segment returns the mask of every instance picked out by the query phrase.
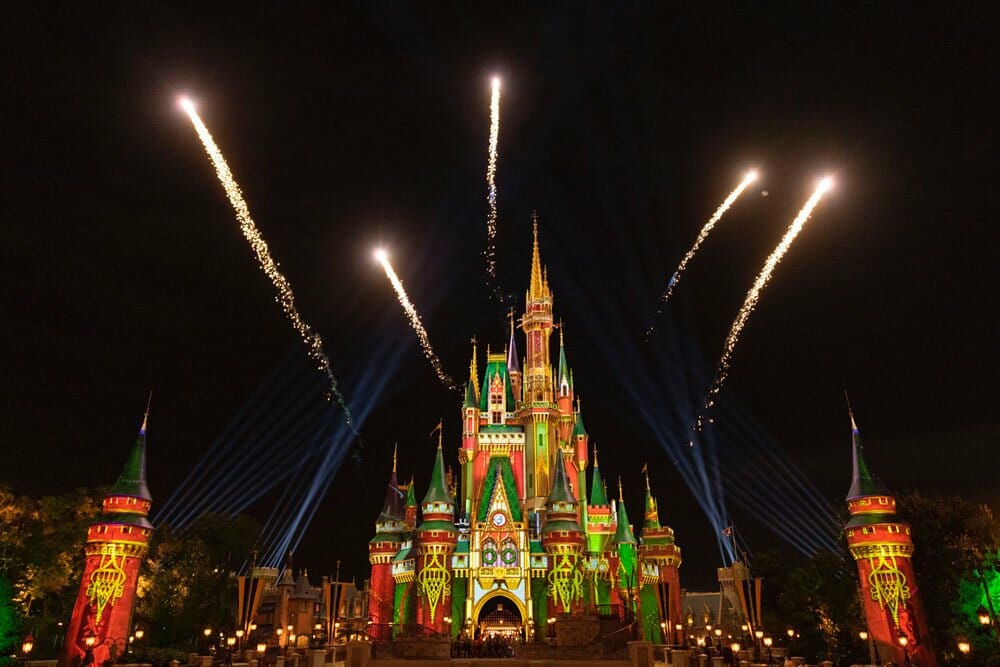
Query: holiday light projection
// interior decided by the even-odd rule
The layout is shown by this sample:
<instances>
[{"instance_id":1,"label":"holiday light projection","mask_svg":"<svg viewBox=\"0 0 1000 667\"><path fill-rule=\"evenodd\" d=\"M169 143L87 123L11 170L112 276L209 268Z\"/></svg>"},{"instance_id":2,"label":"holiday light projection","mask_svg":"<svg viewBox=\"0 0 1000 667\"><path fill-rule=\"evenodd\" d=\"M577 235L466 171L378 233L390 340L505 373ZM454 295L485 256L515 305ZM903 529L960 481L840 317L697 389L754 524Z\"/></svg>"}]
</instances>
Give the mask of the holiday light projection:
<instances>
[{"instance_id":1,"label":"holiday light projection","mask_svg":"<svg viewBox=\"0 0 1000 667\"><path fill-rule=\"evenodd\" d=\"M277 300L293 327L307 345L309 355L325 375L328 382L329 399L336 401L344 413L346 422L356 437L360 436L354 425L354 419L339 389L337 380L332 371L330 360L325 351L322 337L302 318L298 310L290 282L278 268L265 241L250 214L248 206L238 185L221 151L197 112L193 102L184 96L177 103L188 116L212 163L240 224L241 230L256 255L259 266L271 281L277 293Z\"/></svg>"}]
</instances>

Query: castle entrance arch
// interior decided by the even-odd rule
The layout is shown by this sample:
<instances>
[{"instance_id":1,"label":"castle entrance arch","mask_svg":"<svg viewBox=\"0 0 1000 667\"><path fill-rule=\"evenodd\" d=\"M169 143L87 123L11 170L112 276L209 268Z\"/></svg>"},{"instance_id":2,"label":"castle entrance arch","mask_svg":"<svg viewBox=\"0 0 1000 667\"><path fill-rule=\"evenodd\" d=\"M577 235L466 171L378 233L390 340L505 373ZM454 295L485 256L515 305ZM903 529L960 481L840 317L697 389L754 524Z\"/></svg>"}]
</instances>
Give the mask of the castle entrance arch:
<instances>
[{"instance_id":1,"label":"castle entrance arch","mask_svg":"<svg viewBox=\"0 0 1000 667\"><path fill-rule=\"evenodd\" d=\"M523 638L525 622L522 603L505 592L496 592L480 602L475 616L477 635L482 638L493 637L502 637L510 639L516 639Z\"/></svg>"}]
</instances>

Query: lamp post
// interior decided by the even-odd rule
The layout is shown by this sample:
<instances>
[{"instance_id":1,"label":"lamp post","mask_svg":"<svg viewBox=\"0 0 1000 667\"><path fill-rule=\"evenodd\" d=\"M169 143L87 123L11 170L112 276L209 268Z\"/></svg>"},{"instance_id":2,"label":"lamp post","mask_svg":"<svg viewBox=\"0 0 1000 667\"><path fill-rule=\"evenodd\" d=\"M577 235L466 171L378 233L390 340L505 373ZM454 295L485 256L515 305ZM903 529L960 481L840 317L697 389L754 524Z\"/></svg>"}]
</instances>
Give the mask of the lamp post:
<instances>
[{"instance_id":1,"label":"lamp post","mask_svg":"<svg viewBox=\"0 0 1000 667\"><path fill-rule=\"evenodd\" d=\"M674 629L676 633L676 639L679 645L681 645L686 648L687 644L683 632L684 625L679 622L674 625Z\"/></svg>"},{"instance_id":2,"label":"lamp post","mask_svg":"<svg viewBox=\"0 0 1000 667\"><path fill-rule=\"evenodd\" d=\"M212 627L207 627L203 629L203 655L210 655L209 647L209 638L212 634Z\"/></svg>"},{"instance_id":3,"label":"lamp post","mask_svg":"<svg viewBox=\"0 0 1000 667\"><path fill-rule=\"evenodd\" d=\"M722 653L721 637L723 633L721 628L716 627L714 630L714 634L716 638L716 649L719 655L723 654Z\"/></svg>"},{"instance_id":4,"label":"lamp post","mask_svg":"<svg viewBox=\"0 0 1000 667\"><path fill-rule=\"evenodd\" d=\"M245 635L245 631L241 628L235 631L236 642L237 646L237 652L242 651L243 645L243 639Z\"/></svg>"},{"instance_id":5,"label":"lamp post","mask_svg":"<svg viewBox=\"0 0 1000 667\"><path fill-rule=\"evenodd\" d=\"M759 662L760 656L760 645L765 633L764 633L763 629L758 628L754 632L754 636L755 640L754 645L754 660Z\"/></svg>"},{"instance_id":6,"label":"lamp post","mask_svg":"<svg viewBox=\"0 0 1000 667\"><path fill-rule=\"evenodd\" d=\"M899 645L902 647L904 656L904 667L910 667L911 663L909 658L907 646L908 646L908 639L905 635L899 637L898 640Z\"/></svg>"},{"instance_id":7,"label":"lamp post","mask_svg":"<svg viewBox=\"0 0 1000 667\"><path fill-rule=\"evenodd\" d=\"M732 653L732 661L733 667L738 667L739 663L739 653L741 646L739 642L733 642L730 646Z\"/></svg>"},{"instance_id":8,"label":"lamp post","mask_svg":"<svg viewBox=\"0 0 1000 667\"><path fill-rule=\"evenodd\" d=\"M89 633L84 639L86 650L80 667L88 667L95 664L93 652L93 648L96 642L96 637Z\"/></svg>"},{"instance_id":9,"label":"lamp post","mask_svg":"<svg viewBox=\"0 0 1000 667\"><path fill-rule=\"evenodd\" d=\"M765 636L763 639L763 643L767 650L767 663L769 667L772 663L772 650L773 638L769 636Z\"/></svg>"},{"instance_id":10,"label":"lamp post","mask_svg":"<svg viewBox=\"0 0 1000 667\"><path fill-rule=\"evenodd\" d=\"M24 638L21 645L22 659L22 664L26 663L30 654L33 649L35 641L33 635L29 632Z\"/></svg>"}]
</instances>

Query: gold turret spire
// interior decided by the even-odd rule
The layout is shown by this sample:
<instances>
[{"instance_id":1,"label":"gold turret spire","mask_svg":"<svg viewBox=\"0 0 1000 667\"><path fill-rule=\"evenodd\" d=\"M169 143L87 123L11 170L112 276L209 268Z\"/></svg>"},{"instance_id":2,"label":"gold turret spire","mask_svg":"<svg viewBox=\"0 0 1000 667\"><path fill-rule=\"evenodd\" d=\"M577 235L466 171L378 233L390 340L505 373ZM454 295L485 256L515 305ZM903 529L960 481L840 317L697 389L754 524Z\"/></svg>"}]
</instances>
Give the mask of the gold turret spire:
<instances>
[{"instance_id":1,"label":"gold turret spire","mask_svg":"<svg viewBox=\"0 0 1000 667\"><path fill-rule=\"evenodd\" d=\"M594 464L593 462L594 467L598 467L597 450L596 443L594 443L593 448L593 454Z\"/></svg>"},{"instance_id":2,"label":"gold turret spire","mask_svg":"<svg viewBox=\"0 0 1000 667\"><path fill-rule=\"evenodd\" d=\"M472 357L470 363L470 375L469 380L475 389L476 396L478 396L480 392L478 381L477 352L476 347L477 340L475 336L471 337L472 351Z\"/></svg>"},{"instance_id":3,"label":"gold turret spire","mask_svg":"<svg viewBox=\"0 0 1000 667\"><path fill-rule=\"evenodd\" d=\"M150 409L152 394L152 390L150 390L148 397L147 404L142 423L140 430L140 434L145 434L147 429L148 420Z\"/></svg>"},{"instance_id":4,"label":"gold turret spire","mask_svg":"<svg viewBox=\"0 0 1000 667\"><path fill-rule=\"evenodd\" d=\"M623 489L622 482L620 474L618 478L619 496L619 502L623 502Z\"/></svg>"},{"instance_id":5,"label":"gold turret spire","mask_svg":"<svg viewBox=\"0 0 1000 667\"><path fill-rule=\"evenodd\" d=\"M533 239L534 237L530 285L529 290L529 300L533 301L544 297L547 291L544 280L540 256L538 237L538 223L537 212L532 213L533 229Z\"/></svg>"},{"instance_id":6,"label":"gold turret spire","mask_svg":"<svg viewBox=\"0 0 1000 667\"><path fill-rule=\"evenodd\" d=\"M392 472L395 473L397 472L397 461L398 447L398 443L394 443L393 461L393 465Z\"/></svg>"}]
</instances>

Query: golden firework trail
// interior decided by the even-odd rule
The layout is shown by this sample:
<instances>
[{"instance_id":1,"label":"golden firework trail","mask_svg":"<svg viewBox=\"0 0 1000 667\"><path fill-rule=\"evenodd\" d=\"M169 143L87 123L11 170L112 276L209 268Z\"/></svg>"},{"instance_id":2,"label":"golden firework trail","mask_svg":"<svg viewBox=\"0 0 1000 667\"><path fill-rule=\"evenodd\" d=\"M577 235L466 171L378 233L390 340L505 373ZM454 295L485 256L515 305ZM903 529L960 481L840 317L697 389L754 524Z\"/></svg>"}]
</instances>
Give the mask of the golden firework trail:
<instances>
[{"instance_id":1,"label":"golden firework trail","mask_svg":"<svg viewBox=\"0 0 1000 667\"><path fill-rule=\"evenodd\" d=\"M411 301L401 281L389 261L387 252L380 248L375 250L374 257L380 263L395 291L398 299L419 339L422 350L441 382L450 389L454 390L459 388L452 378L444 371L440 360L436 354L430 342L428 334L415 307Z\"/></svg>"},{"instance_id":2,"label":"golden firework trail","mask_svg":"<svg viewBox=\"0 0 1000 667\"><path fill-rule=\"evenodd\" d=\"M762 290L770 280L774 270L780 262L824 195L833 185L832 177L826 177L819 182L813 193L794 219L774 251L769 255L746 296L743 304L735 318L725 342L723 353L717 366L715 378L709 390L705 410L711 408L717 395L728 375L732 355L748 319L759 301ZM704 420L700 414L698 420L698 430L701 430Z\"/></svg>"},{"instance_id":3,"label":"golden firework trail","mask_svg":"<svg viewBox=\"0 0 1000 667\"><path fill-rule=\"evenodd\" d=\"M675 287L689 263L718 222L747 187L757 180L759 176L757 170L752 170L747 173L739 184L716 210L700 231L693 245L685 255L672 275L658 305L656 312L657 317L662 313L662 309L671 297ZM654 321L646 331L647 341L652 333L655 325L655 316Z\"/></svg>"},{"instance_id":4,"label":"golden firework trail","mask_svg":"<svg viewBox=\"0 0 1000 667\"><path fill-rule=\"evenodd\" d=\"M221 151L198 114L192 101L186 98L180 98L179 105L187 114L213 165L217 175L234 210L242 232L255 254L260 267L274 285L277 300L291 324L307 346L309 356L316 362L318 370L325 374L330 388L326 400L335 400L344 412L346 422L354 435L358 436L351 413L338 387L338 383L332 371L329 358L325 353L323 341L319 333L303 320L296 307L294 294L289 281L280 271L270 252L269 248L251 216L246 201Z\"/></svg>"},{"instance_id":5,"label":"golden firework trail","mask_svg":"<svg viewBox=\"0 0 1000 667\"><path fill-rule=\"evenodd\" d=\"M496 283L495 241L497 230L497 192L495 180L497 165L501 80L495 76L492 80L492 88L490 108L490 128L486 179L488 187L488 197L489 211L487 219L487 248L485 254L488 274L495 296L499 297L499 289Z\"/></svg>"}]
</instances>

